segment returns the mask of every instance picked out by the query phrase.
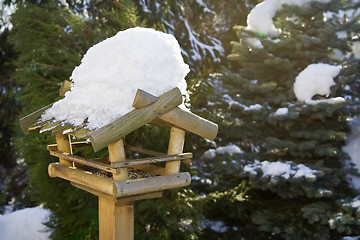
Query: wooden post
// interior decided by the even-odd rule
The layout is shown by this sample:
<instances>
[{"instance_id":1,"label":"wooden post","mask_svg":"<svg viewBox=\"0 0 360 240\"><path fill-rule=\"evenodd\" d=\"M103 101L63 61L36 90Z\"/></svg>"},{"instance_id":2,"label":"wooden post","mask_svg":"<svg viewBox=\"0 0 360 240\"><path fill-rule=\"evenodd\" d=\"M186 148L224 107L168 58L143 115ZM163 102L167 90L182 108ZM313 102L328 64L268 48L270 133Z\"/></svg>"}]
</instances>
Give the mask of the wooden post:
<instances>
[{"instance_id":1,"label":"wooden post","mask_svg":"<svg viewBox=\"0 0 360 240\"><path fill-rule=\"evenodd\" d=\"M99 240L134 240L134 201L124 202L119 202L99 196ZM109 156L109 161L112 162L126 161L123 138L109 145L108 144ZM123 181L127 180L127 168L122 168L119 174L114 174L112 178L116 181Z\"/></svg>"},{"instance_id":2,"label":"wooden post","mask_svg":"<svg viewBox=\"0 0 360 240\"><path fill-rule=\"evenodd\" d=\"M59 151L68 153L72 154L72 150L70 136L68 135L61 134L57 134L55 135L56 139L57 147ZM72 162L61 158L59 158L60 163L68 166L72 166L73 164Z\"/></svg>"},{"instance_id":3,"label":"wooden post","mask_svg":"<svg viewBox=\"0 0 360 240\"><path fill-rule=\"evenodd\" d=\"M124 143L123 139L121 139L109 145L108 144L109 158L110 163L119 162L125 161L126 159L125 152ZM127 172L127 168L121 168L119 174L113 174L113 180L116 181L123 181L127 180L128 176Z\"/></svg>"},{"instance_id":4,"label":"wooden post","mask_svg":"<svg viewBox=\"0 0 360 240\"><path fill-rule=\"evenodd\" d=\"M170 136L168 150L168 155L178 154L183 152L183 149L185 137L185 131L181 129L174 127L172 127L170 131ZM174 174L179 173L181 160L175 160L177 161L172 161L166 162L165 171L165 175Z\"/></svg>"},{"instance_id":5,"label":"wooden post","mask_svg":"<svg viewBox=\"0 0 360 240\"><path fill-rule=\"evenodd\" d=\"M99 240L134 240L134 201L127 202L123 203L123 202L118 203L103 197L99 197Z\"/></svg>"}]
</instances>

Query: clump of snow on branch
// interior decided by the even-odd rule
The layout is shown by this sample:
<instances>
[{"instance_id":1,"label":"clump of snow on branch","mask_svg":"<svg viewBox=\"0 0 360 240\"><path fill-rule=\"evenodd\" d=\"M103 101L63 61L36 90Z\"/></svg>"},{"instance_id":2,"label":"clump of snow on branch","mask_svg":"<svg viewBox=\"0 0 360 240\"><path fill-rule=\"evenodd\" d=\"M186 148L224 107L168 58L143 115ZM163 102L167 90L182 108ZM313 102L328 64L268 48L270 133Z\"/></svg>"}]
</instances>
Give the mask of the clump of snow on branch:
<instances>
[{"instance_id":1,"label":"clump of snow on branch","mask_svg":"<svg viewBox=\"0 0 360 240\"><path fill-rule=\"evenodd\" d=\"M189 66L183 60L180 47L176 39L172 35L146 28L136 27L121 31L115 35L91 47L84 56L80 65L75 68L70 78L72 82L71 91L66 93L65 98L57 102L42 116L42 120L52 120L75 126L81 125L84 121L88 121L87 129L95 129L101 127L132 110L132 103L137 89L141 89L154 95L158 96L177 86L185 96L187 87L185 77L189 71Z\"/></svg>"},{"instance_id":2,"label":"clump of snow on branch","mask_svg":"<svg viewBox=\"0 0 360 240\"><path fill-rule=\"evenodd\" d=\"M209 53L215 62L220 62L220 58L216 55L217 51L221 56L224 55L224 49L221 44L220 40L210 36L208 36L208 40L210 41L210 44L208 44L201 42L197 36L196 37L197 34L190 26L187 19L181 17L180 20L182 20L185 26L189 36L189 40L191 45L190 54L191 59L195 61L198 61L202 59L201 55L205 56L208 52Z\"/></svg>"},{"instance_id":3,"label":"clump of snow on branch","mask_svg":"<svg viewBox=\"0 0 360 240\"><path fill-rule=\"evenodd\" d=\"M244 166L244 172L250 173L252 175L258 175L259 170L264 177L268 176L272 178L277 177L281 177L285 179L296 178L302 178L302 177L315 180L316 176L319 171L311 169L303 164L295 164L291 162L277 162L261 161L255 160L254 163L250 164Z\"/></svg>"},{"instance_id":4,"label":"clump of snow on branch","mask_svg":"<svg viewBox=\"0 0 360 240\"><path fill-rule=\"evenodd\" d=\"M273 23L273 19L277 11L281 9L284 4L290 5L294 5L300 7L308 7L309 3L315 0L265 0L259 4L254 7L249 14L247 20L247 29L251 31L259 33L259 35L267 35L278 36L281 32L281 30L276 28ZM319 2L323 2L326 3L331 1L329 0L316 0Z\"/></svg>"},{"instance_id":5,"label":"clump of snow on branch","mask_svg":"<svg viewBox=\"0 0 360 240\"><path fill-rule=\"evenodd\" d=\"M20 240L24 239L29 240L45 240L49 239L50 234L50 230L43 224L49 216L50 212L40 207L34 207L20 210L3 215L0 215L0 238L5 240L6 239Z\"/></svg>"},{"instance_id":6,"label":"clump of snow on branch","mask_svg":"<svg viewBox=\"0 0 360 240\"><path fill-rule=\"evenodd\" d=\"M220 57L225 55L225 51L220 40L205 33L204 36L200 37L201 34L193 27L186 17L188 14L182 3L177 3L176 7L178 11L175 14L171 8L167 9L166 15L161 14L162 8L162 4L167 5L158 1L140 0L139 3L141 6L143 11L148 14L155 15L159 15L161 22L165 25L167 33L169 33L175 36L182 37L187 35L187 42L191 45L187 50L182 48L182 54L188 58L190 62L194 62L203 60L206 55L210 54L214 62L220 62ZM209 14L216 15L215 11L209 8L205 2L201 0L197 0L193 3L198 7L202 8L205 13ZM178 35L178 29L180 29L179 34L181 35Z\"/></svg>"},{"instance_id":7,"label":"clump of snow on branch","mask_svg":"<svg viewBox=\"0 0 360 240\"><path fill-rule=\"evenodd\" d=\"M214 149L210 149L204 152L202 156L199 158L202 160L213 159L218 154L228 154L231 156L236 153L241 153L243 152L238 146L231 144L229 145L228 145Z\"/></svg>"},{"instance_id":8,"label":"clump of snow on branch","mask_svg":"<svg viewBox=\"0 0 360 240\"><path fill-rule=\"evenodd\" d=\"M275 111L274 116L283 116L288 114L288 108L284 107L285 108L278 108L276 112Z\"/></svg>"},{"instance_id":9,"label":"clump of snow on branch","mask_svg":"<svg viewBox=\"0 0 360 240\"><path fill-rule=\"evenodd\" d=\"M341 67L322 63L318 63L316 64L311 64L305 68L302 72L300 72L296 78L293 86L295 95L299 101L304 101L309 104L326 103L335 103L344 101L344 99L340 97L321 100L312 100L313 96L318 95L329 95L331 86L335 85L334 78L341 72Z\"/></svg>"},{"instance_id":10,"label":"clump of snow on branch","mask_svg":"<svg viewBox=\"0 0 360 240\"><path fill-rule=\"evenodd\" d=\"M255 104L248 106L244 105L237 101L233 99L230 95L226 94L223 97L224 101L228 103L229 107L229 109L233 106L231 105L236 105L243 108L245 111L260 110L264 107L263 106L259 104Z\"/></svg>"},{"instance_id":11,"label":"clump of snow on branch","mask_svg":"<svg viewBox=\"0 0 360 240\"><path fill-rule=\"evenodd\" d=\"M342 30L337 32L336 33L338 38L342 39L351 38L351 45L352 51L345 54L339 49L335 49L334 55L332 56L336 59L340 59L341 60L345 58L346 57L350 57L351 54L353 54L355 58L360 58L360 40L356 31L350 32L352 31L348 31ZM353 22L351 21L356 21L360 14L360 10L357 6L356 8L357 1L353 1L352 3L349 3L355 7L353 8L352 8L344 10L341 9L335 12L326 12L324 15L324 20L327 20L335 18L336 19L341 19L346 24Z\"/></svg>"}]
</instances>

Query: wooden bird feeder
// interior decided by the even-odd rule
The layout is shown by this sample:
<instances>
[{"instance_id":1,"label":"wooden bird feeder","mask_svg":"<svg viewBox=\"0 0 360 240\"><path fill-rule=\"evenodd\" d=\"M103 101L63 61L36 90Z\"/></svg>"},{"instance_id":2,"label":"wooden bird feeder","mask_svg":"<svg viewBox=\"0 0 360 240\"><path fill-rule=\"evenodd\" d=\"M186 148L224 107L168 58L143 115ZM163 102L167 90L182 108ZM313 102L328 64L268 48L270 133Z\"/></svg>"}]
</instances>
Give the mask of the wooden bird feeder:
<instances>
[{"instance_id":1,"label":"wooden bird feeder","mask_svg":"<svg viewBox=\"0 0 360 240\"><path fill-rule=\"evenodd\" d=\"M43 130L51 128L57 144L47 145L50 155L60 158L58 162L49 164L48 171L50 177L57 177L67 180L74 186L98 196L99 220L99 240L120 240L134 239L134 201L139 200L162 197L162 192L167 189L189 186L191 179L189 172L180 172L180 162L189 163L193 153L183 153L185 131L191 132L207 139L212 140L216 137L218 129L217 125L190 112L183 110L177 106L182 103L182 97L179 89L175 88L157 97L141 90L137 91L133 104L134 109L106 126L92 131L88 130L84 126L78 127L66 126L56 123L44 122L39 124L39 119L46 109L50 108L52 104L46 106L39 110L20 119L20 125L25 134L37 129ZM125 136L146 124L154 124L171 127L167 154L154 151L124 144ZM91 145L94 151L98 151L106 147L108 148L108 158L87 159L73 154L73 149ZM136 152L151 157L139 159L126 159L125 150ZM64 97L65 92L70 90L70 83L66 80L58 93ZM140 171L145 177L130 179L131 171ZM77 139L87 139L87 141L71 142L71 136ZM159 166L159 162L165 162L165 166ZM103 174L97 174L93 171L101 172Z\"/></svg>"}]
</instances>

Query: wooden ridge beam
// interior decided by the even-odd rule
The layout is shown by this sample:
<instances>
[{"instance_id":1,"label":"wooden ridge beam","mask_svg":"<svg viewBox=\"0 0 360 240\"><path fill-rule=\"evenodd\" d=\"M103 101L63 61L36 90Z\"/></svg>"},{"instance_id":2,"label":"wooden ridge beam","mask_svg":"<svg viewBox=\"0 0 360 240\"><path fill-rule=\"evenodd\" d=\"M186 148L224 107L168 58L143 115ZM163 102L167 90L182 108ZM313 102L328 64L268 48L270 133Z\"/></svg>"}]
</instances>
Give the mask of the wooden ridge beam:
<instances>
[{"instance_id":1,"label":"wooden ridge beam","mask_svg":"<svg viewBox=\"0 0 360 240\"><path fill-rule=\"evenodd\" d=\"M143 108L133 110L119 118L113 122L98 129L94 131L89 134L92 145L95 152L100 150L112 143L115 142L144 125L150 122L160 116L170 111L182 103L182 98L180 90L177 88L175 88L163 94L153 103Z\"/></svg>"},{"instance_id":2,"label":"wooden ridge beam","mask_svg":"<svg viewBox=\"0 0 360 240\"><path fill-rule=\"evenodd\" d=\"M185 130L210 140L214 140L218 132L218 125L210 121L178 107L177 107L172 110L168 112L163 115L159 116L159 120L160 119ZM138 89L133 103L133 107L140 109L147 106L152 104L155 100L156 102L158 98L140 89Z\"/></svg>"}]
</instances>

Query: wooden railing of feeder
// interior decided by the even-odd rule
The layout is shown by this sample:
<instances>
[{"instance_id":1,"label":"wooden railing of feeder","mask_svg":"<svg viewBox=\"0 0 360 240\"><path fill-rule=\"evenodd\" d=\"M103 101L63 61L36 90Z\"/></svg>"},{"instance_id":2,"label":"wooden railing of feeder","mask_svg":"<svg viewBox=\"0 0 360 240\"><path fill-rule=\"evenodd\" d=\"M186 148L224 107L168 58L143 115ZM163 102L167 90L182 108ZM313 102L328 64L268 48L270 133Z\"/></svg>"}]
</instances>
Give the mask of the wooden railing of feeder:
<instances>
[{"instance_id":1,"label":"wooden railing of feeder","mask_svg":"<svg viewBox=\"0 0 360 240\"><path fill-rule=\"evenodd\" d=\"M141 90L137 91L133 104L135 109L117 119L113 122L103 127L93 131L89 131L83 126L75 127L46 122L40 124L39 119L46 109L51 108L51 104L21 119L20 124L24 133L28 134L30 130L51 128L57 144L47 145L50 155L60 158L59 162L49 164L48 171L50 177L59 177L69 181L74 186L98 196L99 200L99 240L105 240L134 239L134 201L139 200L162 197L162 191L173 188L188 186L192 180L189 173L180 171L181 162L189 162L192 157L192 153L183 153L185 131L191 132L213 141L217 134L217 125L192 113L178 107L182 102L182 97L179 89L175 88L157 97ZM124 144L124 136L149 123L153 123L171 127L167 154L161 153L152 150L131 146ZM98 151L106 147L108 148L108 157L88 159L73 154L73 148L85 147L91 145L94 151ZM125 150L132 151L151 156L147 158L137 159L126 159ZM129 169L138 170L150 175L146 177L135 179L129 179ZM90 139L90 141L71 143L70 135L79 136ZM61 87L59 94L63 96L70 88L70 83L66 81ZM89 169L94 169L101 172L101 175L90 172ZM165 167L154 165L165 161Z\"/></svg>"}]
</instances>

